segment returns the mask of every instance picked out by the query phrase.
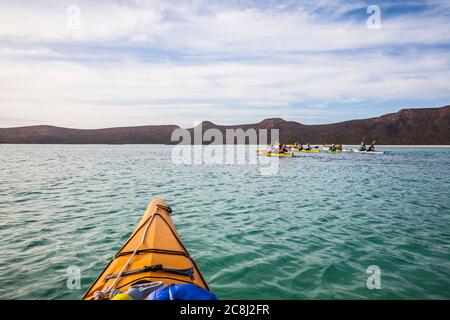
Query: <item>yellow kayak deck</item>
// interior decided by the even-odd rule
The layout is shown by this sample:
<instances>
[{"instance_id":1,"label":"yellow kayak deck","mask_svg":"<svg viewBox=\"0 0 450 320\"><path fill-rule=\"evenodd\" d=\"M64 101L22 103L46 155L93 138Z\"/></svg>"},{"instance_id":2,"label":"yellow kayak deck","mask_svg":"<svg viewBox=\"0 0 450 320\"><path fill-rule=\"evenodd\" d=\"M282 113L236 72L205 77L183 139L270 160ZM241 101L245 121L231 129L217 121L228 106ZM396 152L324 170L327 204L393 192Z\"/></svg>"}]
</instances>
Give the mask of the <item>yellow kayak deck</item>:
<instances>
[{"instance_id":1,"label":"yellow kayak deck","mask_svg":"<svg viewBox=\"0 0 450 320\"><path fill-rule=\"evenodd\" d=\"M129 238L84 295L82 300L91 300L95 298L95 292L106 292L103 299L108 299L109 295L108 291L125 265L128 265L112 289L118 289L125 293L131 285L143 282L162 281L164 285L190 283L209 290L207 285L198 268L180 239L172 221L170 214L171 209L166 204L165 199L156 199L151 202L137 226ZM175 269L183 274L171 272ZM126 264L131 257L130 264ZM136 254L132 255L137 248Z\"/></svg>"},{"instance_id":2,"label":"yellow kayak deck","mask_svg":"<svg viewBox=\"0 0 450 320\"><path fill-rule=\"evenodd\" d=\"M291 153L276 153L270 152L263 150L256 150L257 153L262 155L276 157L293 157L293 154Z\"/></svg>"},{"instance_id":3,"label":"yellow kayak deck","mask_svg":"<svg viewBox=\"0 0 450 320\"><path fill-rule=\"evenodd\" d=\"M302 150L297 149L293 148L295 149L291 149L296 152L311 153L317 153L321 151L317 149L307 150L302 149Z\"/></svg>"}]
</instances>

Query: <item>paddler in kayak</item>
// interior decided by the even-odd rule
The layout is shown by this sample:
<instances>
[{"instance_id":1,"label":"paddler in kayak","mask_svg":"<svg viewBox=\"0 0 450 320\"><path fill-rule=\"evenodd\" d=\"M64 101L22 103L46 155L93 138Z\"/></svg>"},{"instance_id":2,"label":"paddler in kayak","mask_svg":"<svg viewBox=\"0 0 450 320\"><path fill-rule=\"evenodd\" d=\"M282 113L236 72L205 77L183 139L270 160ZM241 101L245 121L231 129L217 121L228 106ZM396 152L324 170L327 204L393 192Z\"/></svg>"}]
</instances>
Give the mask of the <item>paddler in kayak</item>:
<instances>
[{"instance_id":1,"label":"paddler in kayak","mask_svg":"<svg viewBox=\"0 0 450 320\"><path fill-rule=\"evenodd\" d=\"M376 151L375 150L375 147L373 142L367 149L367 151L372 152Z\"/></svg>"},{"instance_id":2,"label":"paddler in kayak","mask_svg":"<svg viewBox=\"0 0 450 320\"><path fill-rule=\"evenodd\" d=\"M279 153L279 148L280 144L277 143L273 145L270 152L273 153Z\"/></svg>"},{"instance_id":3,"label":"paddler in kayak","mask_svg":"<svg viewBox=\"0 0 450 320\"><path fill-rule=\"evenodd\" d=\"M329 151L334 152L337 150L336 146L334 143L330 146Z\"/></svg>"},{"instance_id":4,"label":"paddler in kayak","mask_svg":"<svg viewBox=\"0 0 450 320\"><path fill-rule=\"evenodd\" d=\"M287 147L283 144L280 143L279 146L279 153L285 154L283 153L288 153L288 151Z\"/></svg>"},{"instance_id":5,"label":"paddler in kayak","mask_svg":"<svg viewBox=\"0 0 450 320\"><path fill-rule=\"evenodd\" d=\"M365 144L363 140L361 143L361 145L359 151L366 151L367 149Z\"/></svg>"},{"instance_id":6,"label":"paddler in kayak","mask_svg":"<svg viewBox=\"0 0 450 320\"><path fill-rule=\"evenodd\" d=\"M306 147L303 149L307 151L313 150L312 149L309 143L307 143Z\"/></svg>"}]
</instances>

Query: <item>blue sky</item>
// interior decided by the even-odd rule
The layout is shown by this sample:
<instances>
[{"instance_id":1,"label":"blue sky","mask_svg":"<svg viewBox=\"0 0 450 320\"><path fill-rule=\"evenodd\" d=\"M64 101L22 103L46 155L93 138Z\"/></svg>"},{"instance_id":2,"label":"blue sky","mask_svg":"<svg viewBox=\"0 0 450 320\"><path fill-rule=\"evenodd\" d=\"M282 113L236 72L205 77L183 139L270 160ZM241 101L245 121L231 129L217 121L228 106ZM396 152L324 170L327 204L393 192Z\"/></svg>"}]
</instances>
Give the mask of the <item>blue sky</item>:
<instances>
[{"instance_id":1,"label":"blue sky","mask_svg":"<svg viewBox=\"0 0 450 320\"><path fill-rule=\"evenodd\" d=\"M153 0L107 1L84 0L58 1L39 1L3 0L0 5L0 127L42 124L84 128L154 124L176 124L187 128L202 120L225 124L257 122L269 117L279 117L307 124L327 123L376 116L408 107L432 107L450 104L450 1L444 1L292 1L157 1ZM378 5L381 14L380 29L368 29L366 22L368 5ZM79 18L68 8L74 5L80 10Z\"/></svg>"}]
</instances>

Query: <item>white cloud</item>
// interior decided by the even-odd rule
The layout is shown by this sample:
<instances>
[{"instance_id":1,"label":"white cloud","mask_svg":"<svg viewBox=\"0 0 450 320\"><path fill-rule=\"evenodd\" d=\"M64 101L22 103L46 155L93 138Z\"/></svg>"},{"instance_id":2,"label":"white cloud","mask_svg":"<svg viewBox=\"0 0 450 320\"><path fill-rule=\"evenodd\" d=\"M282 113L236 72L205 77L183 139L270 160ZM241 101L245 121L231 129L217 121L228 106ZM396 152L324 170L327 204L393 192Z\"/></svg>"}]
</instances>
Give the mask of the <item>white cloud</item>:
<instances>
[{"instance_id":1,"label":"white cloud","mask_svg":"<svg viewBox=\"0 0 450 320\"><path fill-rule=\"evenodd\" d=\"M285 10L253 8L244 8L233 6L210 6L204 1L191 3L150 1L146 2L139 1L137 5L127 5L123 3L83 2L79 4L81 11L81 30L71 30L66 28L67 6L64 2L44 6L34 2L26 6L18 4L5 5L0 12L0 38L30 42L97 42L113 46L129 46L136 42L145 43L150 47L178 49L201 53L211 53L276 52L344 50L360 48L407 44L437 44L450 41L450 23L447 16L416 14L390 18L382 21L383 30L367 30L365 22L367 16L363 2L354 4L324 2L314 6L300 6L289 11ZM358 20L348 19L344 22L335 18L358 8ZM324 10L317 13L319 7ZM440 9L445 12L445 6Z\"/></svg>"},{"instance_id":2,"label":"white cloud","mask_svg":"<svg viewBox=\"0 0 450 320\"><path fill-rule=\"evenodd\" d=\"M257 118L266 115L269 108L281 113L292 104L306 104L310 101L331 101L338 103L369 100L375 101L413 97L449 97L450 91L449 56L433 55L421 57L397 58L369 55L355 59L326 55L312 57L308 56L284 63L263 64L249 64L233 62L196 65L135 63L110 64L99 66L86 66L65 62L44 62L38 63L0 60L2 71L0 75L0 98L3 116L11 118L19 117L21 113L31 114L25 110L32 108L35 112L34 118L45 119L56 116L67 117L66 105L76 109L79 105L82 115L97 114L99 110L106 111L105 107L110 106L111 110L119 110L129 117L138 118L145 113L154 124L156 118L166 123L168 119L157 115L178 112L185 106L188 115L196 105L209 106L202 115L192 113L190 117L173 114L172 121L188 127L192 118L212 118L226 109L233 110L250 108ZM78 125L84 125L84 121L79 121Z\"/></svg>"},{"instance_id":3,"label":"white cloud","mask_svg":"<svg viewBox=\"0 0 450 320\"><path fill-rule=\"evenodd\" d=\"M39 57L56 57L61 56L60 54L48 48L43 48L21 49L17 49L5 47L6 48L0 48L0 57L3 58L24 58L28 57L32 58Z\"/></svg>"}]
</instances>

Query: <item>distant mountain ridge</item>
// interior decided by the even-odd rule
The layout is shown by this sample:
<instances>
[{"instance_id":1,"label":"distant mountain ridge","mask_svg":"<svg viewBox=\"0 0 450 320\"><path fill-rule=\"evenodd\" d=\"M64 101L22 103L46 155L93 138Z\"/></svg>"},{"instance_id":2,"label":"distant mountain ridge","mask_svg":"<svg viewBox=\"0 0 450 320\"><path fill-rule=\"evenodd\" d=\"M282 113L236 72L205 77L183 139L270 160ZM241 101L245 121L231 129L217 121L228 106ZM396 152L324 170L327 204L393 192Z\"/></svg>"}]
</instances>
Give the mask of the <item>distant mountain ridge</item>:
<instances>
[{"instance_id":1,"label":"distant mountain ridge","mask_svg":"<svg viewBox=\"0 0 450 320\"><path fill-rule=\"evenodd\" d=\"M230 125L217 125L206 120L202 124L203 130L214 128L224 133L226 129L280 129L280 142L289 143L294 142L359 144L363 138L368 143L376 138L378 144L407 145L450 145L450 105L438 108L403 109L398 112L373 118L347 121L332 124L320 125L304 125L300 123L276 118L266 119L256 124ZM95 129L73 129L42 125L10 128L0 128L0 143L49 144L170 144L172 131L181 127L174 125L157 125ZM193 133L193 128L189 129Z\"/></svg>"}]
</instances>

